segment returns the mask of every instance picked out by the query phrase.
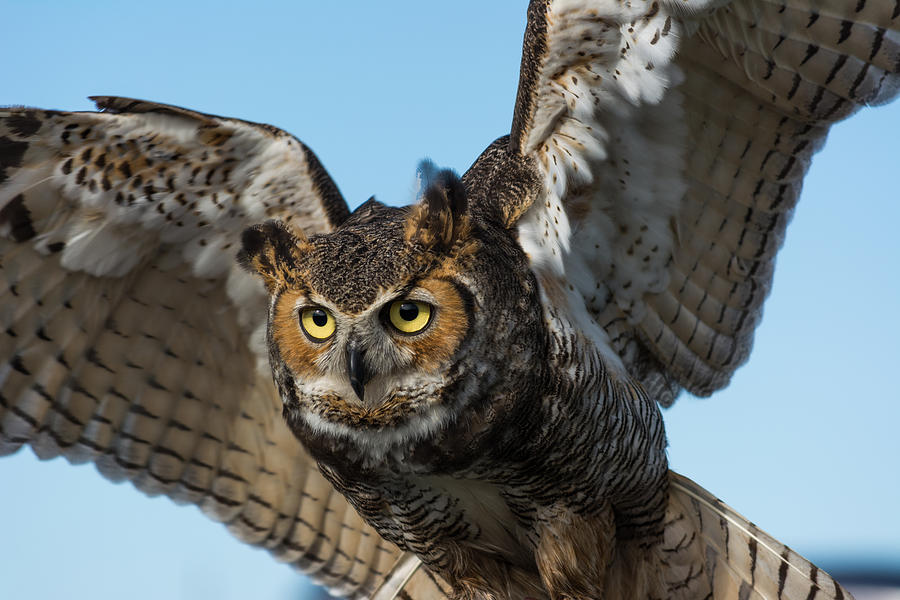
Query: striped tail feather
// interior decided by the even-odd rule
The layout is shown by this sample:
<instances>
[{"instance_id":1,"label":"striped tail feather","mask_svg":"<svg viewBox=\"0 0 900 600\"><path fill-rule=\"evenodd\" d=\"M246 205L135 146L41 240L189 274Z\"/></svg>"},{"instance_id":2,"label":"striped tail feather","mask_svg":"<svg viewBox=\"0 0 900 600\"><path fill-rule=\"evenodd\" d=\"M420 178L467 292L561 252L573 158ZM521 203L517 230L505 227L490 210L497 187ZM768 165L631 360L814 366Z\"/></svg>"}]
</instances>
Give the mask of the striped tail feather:
<instances>
[{"instance_id":1,"label":"striped tail feather","mask_svg":"<svg viewBox=\"0 0 900 600\"><path fill-rule=\"evenodd\" d=\"M776 540L691 480L670 471L670 498L666 521L663 554L669 598L728 600L827 600L852 599L852 595L830 576L789 548Z\"/></svg>"}]
</instances>

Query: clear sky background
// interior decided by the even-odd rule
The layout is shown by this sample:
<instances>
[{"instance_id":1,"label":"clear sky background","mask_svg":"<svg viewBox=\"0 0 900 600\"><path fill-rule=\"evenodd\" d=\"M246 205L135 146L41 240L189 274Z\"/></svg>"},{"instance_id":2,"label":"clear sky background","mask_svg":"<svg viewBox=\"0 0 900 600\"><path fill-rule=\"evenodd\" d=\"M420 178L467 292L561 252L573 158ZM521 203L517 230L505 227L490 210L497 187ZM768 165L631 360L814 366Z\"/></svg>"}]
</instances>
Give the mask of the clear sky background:
<instances>
[{"instance_id":1,"label":"clear sky background","mask_svg":"<svg viewBox=\"0 0 900 600\"><path fill-rule=\"evenodd\" d=\"M353 207L372 195L392 204L411 202L416 163L425 156L463 172L489 142L508 131L515 95L526 1L386 2L127 3L0 0L0 103L89 110L88 94L113 94L156 100L229 116L270 123L294 133L314 149ZM830 571L873 565L900 572L900 240L900 103L862 113L834 129L826 148L816 158L778 264L773 288L749 363L737 373L730 387L708 399L683 398L666 414L672 467L698 481L767 531ZM243 546L193 508L143 496L128 485L109 484L90 466L71 467L61 459L40 464L28 450L0 460L0 596L12 598L175 599L299 598L301 578L260 551Z\"/></svg>"}]
</instances>

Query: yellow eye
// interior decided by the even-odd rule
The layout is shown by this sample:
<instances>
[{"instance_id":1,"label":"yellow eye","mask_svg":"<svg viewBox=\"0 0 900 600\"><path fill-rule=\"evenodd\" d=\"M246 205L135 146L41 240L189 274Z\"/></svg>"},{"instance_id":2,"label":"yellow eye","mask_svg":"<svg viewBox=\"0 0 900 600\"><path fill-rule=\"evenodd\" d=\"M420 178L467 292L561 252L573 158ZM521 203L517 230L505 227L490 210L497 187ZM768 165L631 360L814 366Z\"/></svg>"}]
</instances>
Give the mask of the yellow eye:
<instances>
[{"instance_id":1,"label":"yellow eye","mask_svg":"<svg viewBox=\"0 0 900 600\"><path fill-rule=\"evenodd\" d=\"M301 310L300 319L301 326L304 332L312 341L319 342L323 342L329 338L334 334L336 327L334 317L325 309L321 307L308 307Z\"/></svg>"},{"instance_id":2,"label":"yellow eye","mask_svg":"<svg viewBox=\"0 0 900 600\"><path fill-rule=\"evenodd\" d=\"M388 314L391 325L396 328L399 332L407 334L413 334L418 333L425 329L431 320L432 308L429 304L423 302L410 300L397 300L390 305Z\"/></svg>"}]
</instances>

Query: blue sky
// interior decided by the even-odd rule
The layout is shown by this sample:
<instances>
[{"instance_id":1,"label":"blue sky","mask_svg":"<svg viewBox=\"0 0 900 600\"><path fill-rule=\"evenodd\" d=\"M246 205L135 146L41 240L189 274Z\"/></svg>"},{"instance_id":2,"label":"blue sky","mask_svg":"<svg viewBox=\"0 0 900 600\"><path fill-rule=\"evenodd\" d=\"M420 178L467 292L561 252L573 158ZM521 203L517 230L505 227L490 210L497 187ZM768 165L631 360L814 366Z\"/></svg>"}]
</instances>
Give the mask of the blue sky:
<instances>
[{"instance_id":1,"label":"blue sky","mask_svg":"<svg viewBox=\"0 0 900 600\"><path fill-rule=\"evenodd\" d=\"M425 156L462 172L490 141L508 131L515 96L525 1L346 3L83 3L4 0L0 56L4 57L0 103L88 110L88 94L115 94L157 100L214 113L271 123L292 132L313 148L353 206L373 195L392 204L411 201L416 163ZM729 388L708 399L683 398L666 414L672 467L696 480L769 532L826 568L839 569L853 561L900 568L900 387L897 382L900 365L900 235L900 194L896 142L900 134L900 103L860 114L834 129L825 150L816 157L777 267L773 291L748 364L738 372ZM147 499L128 485L110 485L89 466L72 467L59 460L41 464L27 451L0 460L0 578L10 598L118 598L126 590L131 598L296 598L301 585L298 575L261 552L241 545L195 509L179 507L164 499Z\"/></svg>"}]
</instances>

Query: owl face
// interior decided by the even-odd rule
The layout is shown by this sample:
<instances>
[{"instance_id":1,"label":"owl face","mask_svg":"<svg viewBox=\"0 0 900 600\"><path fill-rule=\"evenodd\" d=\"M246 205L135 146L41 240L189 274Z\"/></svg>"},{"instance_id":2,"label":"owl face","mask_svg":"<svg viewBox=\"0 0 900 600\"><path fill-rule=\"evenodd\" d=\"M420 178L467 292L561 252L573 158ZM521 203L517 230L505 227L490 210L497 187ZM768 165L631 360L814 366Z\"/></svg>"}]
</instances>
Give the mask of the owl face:
<instances>
[{"instance_id":1,"label":"owl face","mask_svg":"<svg viewBox=\"0 0 900 600\"><path fill-rule=\"evenodd\" d=\"M465 194L455 177L426 192L422 204L409 208L391 208L372 203L363 206L335 232L305 239L280 224L270 223L246 231L241 261L263 277L270 295L268 338L271 365L290 421L305 431L297 436L323 435L356 439L374 456L405 440L429 438L463 416L467 407L482 398L507 371L495 359L479 356L484 348L509 347L518 324L532 322L510 312L539 312L524 257L501 244L483 242L487 232L466 213ZM501 288L507 297L500 303Z\"/></svg>"},{"instance_id":2,"label":"owl face","mask_svg":"<svg viewBox=\"0 0 900 600\"><path fill-rule=\"evenodd\" d=\"M282 359L295 374L311 385L318 386L328 384L345 392L347 384L363 407L376 405L391 387L390 380L412 373L435 372L456 352L468 331L470 316L464 291L445 279L428 276L409 285L389 285L379 292L372 303L357 311L348 310L320 292L311 288L288 289L279 296L273 308L272 339Z\"/></svg>"}]
</instances>

